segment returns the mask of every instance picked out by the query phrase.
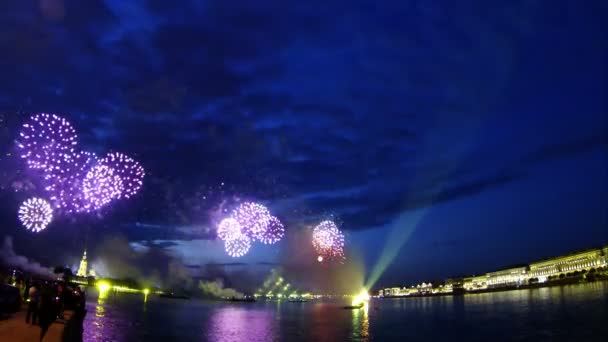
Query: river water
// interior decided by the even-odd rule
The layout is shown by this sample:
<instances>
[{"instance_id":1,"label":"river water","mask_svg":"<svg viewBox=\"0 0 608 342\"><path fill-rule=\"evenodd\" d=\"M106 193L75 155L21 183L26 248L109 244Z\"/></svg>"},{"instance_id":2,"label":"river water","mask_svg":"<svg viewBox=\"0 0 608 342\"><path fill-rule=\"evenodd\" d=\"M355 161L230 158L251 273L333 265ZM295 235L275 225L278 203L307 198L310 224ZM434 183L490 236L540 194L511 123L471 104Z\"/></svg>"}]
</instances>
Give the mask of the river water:
<instances>
[{"instance_id":1,"label":"river water","mask_svg":"<svg viewBox=\"0 0 608 342\"><path fill-rule=\"evenodd\" d=\"M299 303L279 302L233 303L164 299L150 296L145 303L142 296L123 294L111 296L98 302L95 294L89 294L88 312L85 320L84 341L330 341L358 340L363 341L461 340L476 341L545 340L608 341L608 281L566 286L457 296L393 299L373 299L367 310L343 310L338 302L317 302Z\"/></svg>"}]
</instances>

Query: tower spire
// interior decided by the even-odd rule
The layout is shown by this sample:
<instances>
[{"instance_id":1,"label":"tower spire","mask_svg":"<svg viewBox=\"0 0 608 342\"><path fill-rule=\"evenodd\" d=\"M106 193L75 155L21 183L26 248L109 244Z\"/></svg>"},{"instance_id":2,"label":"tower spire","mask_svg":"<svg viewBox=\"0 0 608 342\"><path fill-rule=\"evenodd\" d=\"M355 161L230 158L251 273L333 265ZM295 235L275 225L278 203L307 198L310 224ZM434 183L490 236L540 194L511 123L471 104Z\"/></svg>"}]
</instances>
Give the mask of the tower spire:
<instances>
[{"instance_id":1,"label":"tower spire","mask_svg":"<svg viewBox=\"0 0 608 342\"><path fill-rule=\"evenodd\" d=\"M88 265L86 251L86 247L84 250L83 256L78 269L77 276L84 277L86 277L88 273Z\"/></svg>"}]
</instances>

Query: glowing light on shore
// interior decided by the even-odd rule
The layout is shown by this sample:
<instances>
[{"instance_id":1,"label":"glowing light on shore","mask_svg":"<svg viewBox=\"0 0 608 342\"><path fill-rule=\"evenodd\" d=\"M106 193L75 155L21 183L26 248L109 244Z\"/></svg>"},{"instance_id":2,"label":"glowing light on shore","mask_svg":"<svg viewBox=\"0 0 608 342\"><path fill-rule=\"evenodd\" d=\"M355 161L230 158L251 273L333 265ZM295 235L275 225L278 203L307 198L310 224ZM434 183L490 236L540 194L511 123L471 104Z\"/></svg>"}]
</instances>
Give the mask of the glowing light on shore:
<instances>
[{"instance_id":1,"label":"glowing light on shore","mask_svg":"<svg viewBox=\"0 0 608 342\"><path fill-rule=\"evenodd\" d=\"M18 216L20 220L25 228L34 232L39 232L45 229L51 222L53 218L53 210L50 204L46 200L39 198L30 198L24 202L19 209Z\"/></svg>"},{"instance_id":2,"label":"glowing light on shore","mask_svg":"<svg viewBox=\"0 0 608 342\"><path fill-rule=\"evenodd\" d=\"M321 262L327 259L344 259L344 236L333 221L326 220L321 222L313 229L312 238L312 243L318 255L317 261Z\"/></svg>"},{"instance_id":3,"label":"glowing light on shore","mask_svg":"<svg viewBox=\"0 0 608 342\"><path fill-rule=\"evenodd\" d=\"M362 305L368 303L370 299L370 295L368 294L367 290L363 289L362 291L353 298L352 303L353 306L357 306Z\"/></svg>"},{"instance_id":4,"label":"glowing light on shore","mask_svg":"<svg viewBox=\"0 0 608 342\"><path fill-rule=\"evenodd\" d=\"M235 238L225 241L225 249L228 255L232 257L241 257L248 253L251 246L251 239L244 235L240 235Z\"/></svg>"},{"instance_id":5,"label":"glowing light on shore","mask_svg":"<svg viewBox=\"0 0 608 342\"><path fill-rule=\"evenodd\" d=\"M109 291L111 289L111 285L109 283L102 281L99 282L98 281L96 285L100 293Z\"/></svg>"}]
</instances>

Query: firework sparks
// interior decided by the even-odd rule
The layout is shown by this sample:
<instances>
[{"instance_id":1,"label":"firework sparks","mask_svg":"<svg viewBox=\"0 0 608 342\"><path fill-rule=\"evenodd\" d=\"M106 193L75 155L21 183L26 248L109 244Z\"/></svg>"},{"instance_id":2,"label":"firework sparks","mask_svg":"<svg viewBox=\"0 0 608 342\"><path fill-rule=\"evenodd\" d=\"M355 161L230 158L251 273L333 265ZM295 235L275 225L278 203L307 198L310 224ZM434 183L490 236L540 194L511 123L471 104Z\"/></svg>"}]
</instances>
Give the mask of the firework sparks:
<instances>
[{"instance_id":1,"label":"firework sparks","mask_svg":"<svg viewBox=\"0 0 608 342\"><path fill-rule=\"evenodd\" d=\"M344 236L333 221L326 220L320 223L313 229L312 240L313 246L319 255L318 260L320 262L327 259L344 259Z\"/></svg>"},{"instance_id":2,"label":"firework sparks","mask_svg":"<svg viewBox=\"0 0 608 342\"><path fill-rule=\"evenodd\" d=\"M39 232L47 227L51 222L53 218L53 211L50 204L46 200L39 198L30 198L24 202L19 209L18 216L20 220L25 228L34 232Z\"/></svg>"},{"instance_id":3,"label":"firework sparks","mask_svg":"<svg viewBox=\"0 0 608 342\"><path fill-rule=\"evenodd\" d=\"M21 157L25 159L29 167L33 169L39 169L51 171L61 166L62 161L73 151L77 143L77 137L76 132L72 125L66 120L54 114L41 113L32 116L22 127L17 145L22 151Z\"/></svg>"},{"instance_id":4,"label":"firework sparks","mask_svg":"<svg viewBox=\"0 0 608 342\"><path fill-rule=\"evenodd\" d=\"M108 153L105 157L100 160L100 164L105 165L113 169L115 172L122 180L124 188L118 198L122 197L129 198L135 195L140 190L143 185L143 181L145 174L144 168L135 160L121 153Z\"/></svg>"},{"instance_id":5,"label":"firework sparks","mask_svg":"<svg viewBox=\"0 0 608 342\"><path fill-rule=\"evenodd\" d=\"M276 216L271 216L268 221L266 229L261 236L260 241L265 244L273 244L279 241L283 238L284 234L284 226L280 220Z\"/></svg>"},{"instance_id":6,"label":"firework sparks","mask_svg":"<svg viewBox=\"0 0 608 342\"><path fill-rule=\"evenodd\" d=\"M120 198L122 192L124 187L121 177L117 175L113 169L105 165L96 165L87 173L82 183L83 195L88 207L90 206L92 209L97 210L111 202L112 200Z\"/></svg>"},{"instance_id":7,"label":"firework sparks","mask_svg":"<svg viewBox=\"0 0 608 342\"><path fill-rule=\"evenodd\" d=\"M244 235L240 235L235 238L225 241L225 249L228 255L232 257L241 257L245 255L249 250L251 246L251 239Z\"/></svg>"},{"instance_id":8,"label":"firework sparks","mask_svg":"<svg viewBox=\"0 0 608 342\"><path fill-rule=\"evenodd\" d=\"M44 176L45 190L49 193L51 201L56 208L61 208L68 212L83 212L90 211L90 203L84 198L83 187L83 180L98 160L94 154L86 152L76 152L68 155L60 167L52 171L47 171Z\"/></svg>"},{"instance_id":9,"label":"firework sparks","mask_svg":"<svg viewBox=\"0 0 608 342\"><path fill-rule=\"evenodd\" d=\"M49 200L55 208L62 209L61 213L86 212L98 209L115 199L129 198L137 193L142 187L145 174L143 167L133 159L121 153L109 153L100 160L92 153L84 152L77 149L77 135L75 129L66 119L54 114L41 113L31 116L27 122L23 124L17 140L17 146L21 151L21 156L26 162L29 168L39 170L43 179L44 187L49 195Z\"/></svg>"},{"instance_id":10,"label":"firework sparks","mask_svg":"<svg viewBox=\"0 0 608 342\"><path fill-rule=\"evenodd\" d=\"M252 239L262 240L267 229L272 216L267 208L261 204L250 202L245 202L235 209L232 216L238 221L242 228L243 234Z\"/></svg>"},{"instance_id":11,"label":"firework sparks","mask_svg":"<svg viewBox=\"0 0 608 342\"><path fill-rule=\"evenodd\" d=\"M241 226L238 221L232 218L225 218L219 223L217 231L217 236L221 239L225 241L234 239L242 235Z\"/></svg>"}]
</instances>

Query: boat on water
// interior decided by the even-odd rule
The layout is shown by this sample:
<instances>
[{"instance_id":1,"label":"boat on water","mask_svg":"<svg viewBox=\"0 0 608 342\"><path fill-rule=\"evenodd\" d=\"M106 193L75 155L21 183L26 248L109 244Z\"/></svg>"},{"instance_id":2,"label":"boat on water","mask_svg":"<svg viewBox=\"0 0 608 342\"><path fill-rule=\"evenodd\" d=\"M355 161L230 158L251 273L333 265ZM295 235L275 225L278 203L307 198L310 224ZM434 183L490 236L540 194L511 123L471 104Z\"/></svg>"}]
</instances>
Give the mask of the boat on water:
<instances>
[{"instance_id":1,"label":"boat on water","mask_svg":"<svg viewBox=\"0 0 608 342\"><path fill-rule=\"evenodd\" d=\"M309 301L307 299L299 298L293 298L288 300L289 302L298 303L304 303Z\"/></svg>"},{"instance_id":2,"label":"boat on water","mask_svg":"<svg viewBox=\"0 0 608 342\"><path fill-rule=\"evenodd\" d=\"M159 294L159 297L164 298L181 299L190 299L190 297L185 295L178 294L172 293L162 293L164 294Z\"/></svg>"},{"instance_id":3,"label":"boat on water","mask_svg":"<svg viewBox=\"0 0 608 342\"><path fill-rule=\"evenodd\" d=\"M239 298L235 297L227 298L226 301L233 302L256 302L256 299L253 297L246 296L246 297Z\"/></svg>"},{"instance_id":4,"label":"boat on water","mask_svg":"<svg viewBox=\"0 0 608 342\"><path fill-rule=\"evenodd\" d=\"M350 310L361 309L364 305L364 303L359 303L361 304L353 305L344 306L341 308Z\"/></svg>"}]
</instances>

